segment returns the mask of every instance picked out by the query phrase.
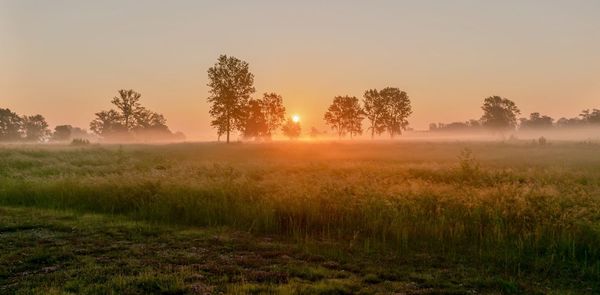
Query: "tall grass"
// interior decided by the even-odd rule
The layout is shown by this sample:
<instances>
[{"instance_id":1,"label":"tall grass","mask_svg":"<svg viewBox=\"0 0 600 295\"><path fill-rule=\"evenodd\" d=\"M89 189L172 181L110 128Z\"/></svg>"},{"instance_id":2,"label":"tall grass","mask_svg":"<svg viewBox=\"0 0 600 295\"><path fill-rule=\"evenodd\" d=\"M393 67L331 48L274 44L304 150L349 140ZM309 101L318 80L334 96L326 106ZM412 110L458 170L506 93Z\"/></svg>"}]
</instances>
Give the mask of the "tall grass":
<instances>
[{"instance_id":1,"label":"tall grass","mask_svg":"<svg viewBox=\"0 0 600 295\"><path fill-rule=\"evenodd\" d=\"M334 241L340 245L370 251L394 251L400 255L418 253L466 261L511 273L530 272L575 276L585 279L600 279L600 159L597 145L555 144L551 146L490 144L453 144L404 143L400 144L316 144L136 146L76 148L72 147L0 148L0 204L59 208L127 215L152 221L205 226L226 226L258 233L275 234L302 239L321 239Z\"/></svg>"}]
</instances>

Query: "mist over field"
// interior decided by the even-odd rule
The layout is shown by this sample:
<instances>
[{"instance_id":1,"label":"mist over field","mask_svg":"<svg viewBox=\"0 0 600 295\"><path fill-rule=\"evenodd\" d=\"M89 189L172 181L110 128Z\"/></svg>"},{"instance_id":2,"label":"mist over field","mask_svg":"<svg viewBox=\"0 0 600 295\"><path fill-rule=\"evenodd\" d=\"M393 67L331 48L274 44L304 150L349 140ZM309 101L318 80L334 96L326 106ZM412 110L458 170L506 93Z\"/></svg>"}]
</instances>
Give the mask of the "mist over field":
<instances>
[{"instance_id":1,"label":"mist over field","mask_svg":"<svg viewBox=\"0 0 600 295\"><path fill-rule=\"evenodd\" d=\"M303 1L77 0L0 0L0 294L326 294L600 294L600 0L400 1L307 0Z\"/></svg>"}]
</instances>

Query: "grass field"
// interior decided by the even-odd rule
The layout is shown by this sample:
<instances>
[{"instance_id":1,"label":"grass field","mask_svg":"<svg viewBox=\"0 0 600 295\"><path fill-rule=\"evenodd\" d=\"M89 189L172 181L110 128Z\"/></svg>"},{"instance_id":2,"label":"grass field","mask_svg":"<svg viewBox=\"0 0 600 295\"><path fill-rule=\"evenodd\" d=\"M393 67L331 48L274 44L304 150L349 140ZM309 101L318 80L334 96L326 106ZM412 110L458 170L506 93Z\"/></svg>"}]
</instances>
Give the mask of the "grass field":
<instances>
[{"instance_id":1,"label":"grass field","mask_svg":"<svg viewBox=\"0 0 600 295\"><path fill-rule=\"evenodd\" d=\"M153 146L7 146L0 149L0 287L0 293L217 293L320 293L329 294L393 292L416 293L590 293L600 293L600 145L595 143L555 142L543 146L524 141L506 143L444 142L352 143L192 144Z\"/></svg>"}]
</instances>

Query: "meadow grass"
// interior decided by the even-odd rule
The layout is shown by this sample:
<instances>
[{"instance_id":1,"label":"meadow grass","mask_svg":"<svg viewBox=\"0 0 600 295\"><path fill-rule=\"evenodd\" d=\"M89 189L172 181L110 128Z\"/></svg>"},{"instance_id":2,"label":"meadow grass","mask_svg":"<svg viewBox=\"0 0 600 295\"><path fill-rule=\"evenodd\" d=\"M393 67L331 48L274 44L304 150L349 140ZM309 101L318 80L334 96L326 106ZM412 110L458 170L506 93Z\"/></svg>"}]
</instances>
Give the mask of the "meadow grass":
<instances>
[{"instance_id":1,"label":"meadow grass","mask_svg":"<svg viewBox=\"0 0 600 295\"><path fill-rule=\"evenodd\" d=\"M408 257L424 254L514 276L535 275L546 278L560 278L572 282L587 282L594 285L600 278L600 144L564 142L541 146L527 142L499 143L448 143L401 142L397 143L282 143L260 144L186 144L147 146L143 145L74 147L64 146L15 146L0 148L0 205L63 209L121 215L152 222L193 226L223 226L260 235L275 235L296 241L330 243L331 247L364 253L388 253ZM332 251L322 247L318 251Z\"/></svg>"}]
</instances>

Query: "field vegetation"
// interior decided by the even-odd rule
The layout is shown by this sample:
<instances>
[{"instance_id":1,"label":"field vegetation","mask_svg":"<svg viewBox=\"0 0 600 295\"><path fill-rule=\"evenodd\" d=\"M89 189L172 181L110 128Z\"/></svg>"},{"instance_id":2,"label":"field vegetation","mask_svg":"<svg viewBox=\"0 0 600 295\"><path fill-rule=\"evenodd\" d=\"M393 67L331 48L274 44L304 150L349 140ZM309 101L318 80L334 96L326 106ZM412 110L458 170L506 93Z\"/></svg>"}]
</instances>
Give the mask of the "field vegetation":
<instances>
[{"instance_id":1,"label":"field vegetation","mask_svg":"<svg viewBox=\"0 0 600 295\"><path fill-rule=\"evenodd\" d=\"M115 292L151 293L155 291L192 292L239 292L267 290L294 293L312 286L314 293L419 292L548 293L550 289L562 292L591 293L600 292L600 147L596 143L515 141L479 143L472 142L322 143L216 144L45 146L6 146L0 149L0 205L5 208L0 213L0 239L13 241L2 246L0 282L18 288L46 287L56 291L68 291L62 285L68 276L44 280L44 273L35 281L19 279L23 272L53 266L57 262L18 264L15 256L19 244L47 254L42 246L30 243L37 238L24 233L13 235L28 224L72 228L96 237L86 236L87 250L95 249L94 243L108 245L120 241L100 229L111 220L123 220L118 229L125 239L133 239L134 244L167 245L164 251L176 256L196 246L185 234L190 227L204 232L198 243L210 245L212 235L243 235L243 240L237 242L253 249L244 251L260 255L258 248L267 239L295 263L272 262L277 267L261 274L269 279L262 280L238 267L234 275L204 270L201 290L188 280L195 268L189 265L195 258L154 260L163 267L148 269L137 266L147 277L129 277L131 285L112 282ZM77 292L94 292L83 279L68 286ZM133 222L152 238L136 238L127 222ZM160 280L166 277L168 289L163 289L145 281ZM73 255L73 243L63 241L63 250ZM140 280L158 289L136 289ZM179 274L164 265L185 267L186 271ZM64 240L75 238L75 234L58 231ZM214 255L237 248L222 246ZM85 274L98 272L78 269Z\"/></svg>"}]
</instances>

